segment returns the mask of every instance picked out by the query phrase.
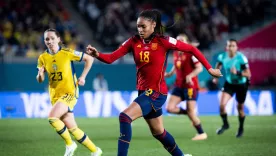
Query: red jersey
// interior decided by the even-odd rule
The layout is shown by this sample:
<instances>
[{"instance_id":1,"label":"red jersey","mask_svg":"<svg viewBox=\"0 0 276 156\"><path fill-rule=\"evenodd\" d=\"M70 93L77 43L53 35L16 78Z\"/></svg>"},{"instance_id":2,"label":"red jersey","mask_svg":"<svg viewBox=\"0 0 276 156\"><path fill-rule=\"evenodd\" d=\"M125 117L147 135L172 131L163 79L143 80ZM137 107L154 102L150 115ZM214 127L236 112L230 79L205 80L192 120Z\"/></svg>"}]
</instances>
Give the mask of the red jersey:
<instances>
[{"instance_id":1,"label":"red jersey","mask_svg":"<svg viewBox=\"0 0 276 156\"><path fill-rule=\"evenodd\" d=\"M188 44L186 44L171 37L166 37L158 35L153 36L151 40L147 43L137 35L130 38L126 41L116 50L110 54L106 54L100 53L98 59L103 62L107 63L111 63L128 53L132 52L133 57L136 64L137 74L137 90L144 90L151 89L163 94L167 94L167 86L164 79L164 74L166 66L167 56L168 50L177 50L190 53L196 57L204 66L207 70L211 68L211 66L206 59L202 53L196 48Z\"/></svg>"},{"instance_id":2,"label":"red jersey","mask_svg":"<svg viewBox=\"0 0 276 156\"><path fill-rule=\"evenodd\" d=\"M176 73L176 77L175 86L181 88L192 88L199 89L198 77L196 76L192 78L193 84L193 85L186 83L186 76L192 72L195 68L196 63L200 63L192 54L188 53L179 53L178 51L174 51L173 55L174 65Z\"/></svg>"}]
</instances>

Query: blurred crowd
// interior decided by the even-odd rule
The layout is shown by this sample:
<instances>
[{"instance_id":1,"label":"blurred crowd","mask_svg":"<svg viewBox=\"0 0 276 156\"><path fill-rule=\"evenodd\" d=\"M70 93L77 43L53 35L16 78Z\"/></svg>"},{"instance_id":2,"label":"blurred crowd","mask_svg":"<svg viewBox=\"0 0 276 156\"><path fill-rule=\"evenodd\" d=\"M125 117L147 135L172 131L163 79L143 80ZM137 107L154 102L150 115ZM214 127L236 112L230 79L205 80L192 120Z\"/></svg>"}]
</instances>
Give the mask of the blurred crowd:
<instances>
[{"instance_id":1,"label":"blurred crowd","mask_svg":"<svg viewBox=\"0 0 276 156\"><path fill-rule=\"evenodd\" d=\"M162 12L162 21L166 33L174 37L180 33L186 33L191 40L200 42L199 49L205 49L209 48L211 44L221 39L224 34L238 30L243 26L246 26L263 19L265 13L264 8L268 5L267 1L255 0L161 0L77 0L71 2L85 18L93 31L93 38L104 47L103 51L110 51L117 47L129 37L136 33L136 20L139 13L143 10L157 8ZM75 24L70 18L70 11L64 7L61 0L0 0L0 58L4 56L8 58L15 56L37 57L46 48L43 39L43 32L50 27L55 28L60 32L64 44L69 47L84 50L85 45L82 36L78 31Z\"/></svg>"},{"instance_id":2,"label":"blurred crowd","mask_svg":"<svg viewBox=\"0 0 276 156\"><path fill-rule=\"evenodd\" d=\"M107 51L116 47L125 40L136 32L136 20L139 12L145 9L159 9L162 13L162 22L165 27L164 28L167 34L175 37L178 33L186 33L191 40L200 42L199 49L204 49L209 48L211 44L221 39L224 34L226 33L235 31L244 26L246 26L264 18L265 6L269 5L269 1L253 0L168 0L120 0L78 0L78 10L89 20L87 20L95 33L94 38L100 42L104 47L108 47Z\"/></svg>"},{"instance_id":3,"label":"blurred crowd","mask_svg":"<svg viewBox=\"0 0 276 156\"><path fill-rule=\"evenodd\" d=\"M44 45L43 33L46 29L51 28L55 28L60 32L63 39L63 43L72 48L78 46L79 49L84 48L84 46L82 43L82 39L78 33L74 22L70 20L70 16L69 11L65 9L60 0L0 0L0 57L3 56L7 59L10 57L17 56L36 57L47 48Z\"/></svg>"}]
</instances>

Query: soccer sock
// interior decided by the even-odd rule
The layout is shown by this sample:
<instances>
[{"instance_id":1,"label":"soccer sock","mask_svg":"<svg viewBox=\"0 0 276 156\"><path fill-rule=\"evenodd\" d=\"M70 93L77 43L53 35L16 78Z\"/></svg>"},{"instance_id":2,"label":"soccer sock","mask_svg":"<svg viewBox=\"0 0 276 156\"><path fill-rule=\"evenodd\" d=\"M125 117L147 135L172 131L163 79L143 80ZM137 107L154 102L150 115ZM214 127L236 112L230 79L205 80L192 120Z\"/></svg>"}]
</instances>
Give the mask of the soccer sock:
<instances>
[{"instance_id":1,"label":"soccer sock","mask_svg":"<svg viewBox=\"0 0 276 156\"><path fill-rule=\"evenodd\" d=\"M243 129L244 124L245 116L243 117L239 116L239 128L242 129Z\"/></svg>"},{"instance_id":2,"label":"soccer sock","mask_svg":"<svg viewBox=\"0 0 276 156\"><path fill-rule=\"evenodd\" d=\"M118 151L117 156L127 156L128 150L132 135L132 131L131 126L132 119L126 114L122 112L121 112L119 116L120 128L120 136L118 140Z\"/></svg>"},{"instance_id":3,"label":"soccer sock","mask_svg":"<svg viewBox=\"0 0 276 156\"><path fill-rule=\"evenodd\" d=\"M69 131L74 137L77 141L86 147L92 152L96 152L96 150L97 150L95 145L83 131L77 127L74 128L70 129L69 130Z\"/></svg>"},{"instance_id":4,"label":"soccer sock","mask_svg":"<svg viewBox=\"0 0 276 156\"><path fill-rule=\"evenodd\" d=\"M66 144L67 145L71 145L73 143L71 138L70 134L65 125L60 119L56 118L48 118L49 123L50 123L57 132L64 140Z\"/></svg>"},{"instance_id":5,"label":"soccer sock","mask_svg":"<svg viewBox=\"0 0 276 156\"><path fill-rule=\"evenodd\" d=\"M221 117L223 121L223 125L225 126L228 125L226 126L230 125L228 123L227 117L227 114L220 114Z\"/></svg>"},{"instance_id":6,"label":"soccer sock","mask_svg":"<svg viewBox=\"0 0 276 156\"><path fill-rule=\"evenodd\" d=\"M184 109L180 108L180 110L178 114L187 114L187 111Z\"/></svg>"},{"instance_id":7,"label":"soccer sock","mask_svg":"<svg viewBox=\"0 0 276 156\"><path fill-rule=\"evenodd\" d=\"M197 124L199 125L194 125L194 126L196 129L199 135L200 134L204 133L204 132L202 128L201 124Z\"/></svg>"},{"instance_id":8,"label":"soccer sock","mask_svg":"<svg viewBox=\"0 0 276 156\"><path fill-rule=\"evenodd\" d=\"M183 156L183 154L181 150L179 148L174 139L172 135L164 129L164 132L162 134L158 135L153 135L155 138L161 142L166 150L173 156Z\"/></svg>"}]
</instances>

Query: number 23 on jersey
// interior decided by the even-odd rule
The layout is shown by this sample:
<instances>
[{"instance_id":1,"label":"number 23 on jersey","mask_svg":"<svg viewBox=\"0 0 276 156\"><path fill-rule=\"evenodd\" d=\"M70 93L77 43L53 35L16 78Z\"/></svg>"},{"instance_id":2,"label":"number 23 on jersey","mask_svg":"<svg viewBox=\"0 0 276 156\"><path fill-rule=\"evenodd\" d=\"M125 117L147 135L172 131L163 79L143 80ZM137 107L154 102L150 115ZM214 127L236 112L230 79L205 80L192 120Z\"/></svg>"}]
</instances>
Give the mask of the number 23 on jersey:
<instances>
[{"instance_id":1,"label":"number 23 on jersey","mask_svg":"<svg viewBox=\"0 0 276 156\"><path fill-rule=\"evenodd\" d=\"M140 62L144 62L148 63L150 61L149 57L150 53L149 51L141 51L140 53L139 51L140 58Z\"/></svg>"}]
</instances>

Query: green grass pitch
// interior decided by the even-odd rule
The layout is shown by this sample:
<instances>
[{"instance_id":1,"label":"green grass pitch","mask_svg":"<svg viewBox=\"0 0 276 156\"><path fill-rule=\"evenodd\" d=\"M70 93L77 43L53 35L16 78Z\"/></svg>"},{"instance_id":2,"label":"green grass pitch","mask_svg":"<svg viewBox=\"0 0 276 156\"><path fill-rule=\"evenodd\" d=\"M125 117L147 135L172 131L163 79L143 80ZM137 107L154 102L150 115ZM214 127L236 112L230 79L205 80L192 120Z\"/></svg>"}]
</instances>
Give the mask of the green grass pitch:
<instances>
[{"instance_id":1,"label":"green grass pitch","mask_svg":"<svg viewBox=\"0 0 276 156\"><path fill-rule=\"evenodd\" d=\"M208 133L208 139L205 141L190 141L195 134L195 130L191 125L187 117L181 116L164 117L164 123L167 130L175 137L176 141L182 150L186 153L192 154L194 156L276 156L276 116L247 116L245 123L245 130L244 137L239 139L235 138L235 134L238 126L238 120L236 116L229 117L230 125L230 129L220 136L215 134L216 129L221 125L221 119L217 116L200 116L204 130ZM55 133L48 123L47 119L0 119L0 156L60 156L64 154L65 146L59 135ZM80 128L84 130L93 141L95 143L103 149L103 156L115 156L117 149L117 140L119 133L119 123L117 118L76 118ZM131 156L170 156L160 143L152 137L146 123L143 119L139 119L133 122L133 135L130 147L129 154ZM86 156L90 155L88 150L78 143L78 148L74 156Z\"/></svg>"}]
</instances>

